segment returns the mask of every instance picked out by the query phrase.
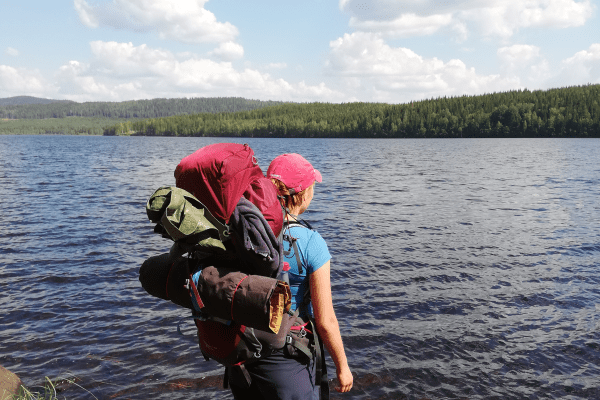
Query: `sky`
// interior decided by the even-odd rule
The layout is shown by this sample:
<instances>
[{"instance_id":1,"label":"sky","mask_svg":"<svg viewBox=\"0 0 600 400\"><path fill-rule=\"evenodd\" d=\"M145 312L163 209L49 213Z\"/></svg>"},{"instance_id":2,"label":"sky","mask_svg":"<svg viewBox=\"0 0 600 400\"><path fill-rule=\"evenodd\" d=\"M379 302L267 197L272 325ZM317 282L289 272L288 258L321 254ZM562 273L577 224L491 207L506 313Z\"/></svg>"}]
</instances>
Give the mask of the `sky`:
<instances>
[{"instance_id":1,"label":"sky","mask_svg":"<svg viewBox=\"0 0 600 400\"><path fill-rule=\"evenodd\" d=\"M522 89L534 90L600 83L600 31L599 0L301 0L0 0L0 98L24 95L78 101L121 101L160 98L226 97L299 102L381 102L395 104L447 96L474 95Z\"/></svg>"}]
</instances>

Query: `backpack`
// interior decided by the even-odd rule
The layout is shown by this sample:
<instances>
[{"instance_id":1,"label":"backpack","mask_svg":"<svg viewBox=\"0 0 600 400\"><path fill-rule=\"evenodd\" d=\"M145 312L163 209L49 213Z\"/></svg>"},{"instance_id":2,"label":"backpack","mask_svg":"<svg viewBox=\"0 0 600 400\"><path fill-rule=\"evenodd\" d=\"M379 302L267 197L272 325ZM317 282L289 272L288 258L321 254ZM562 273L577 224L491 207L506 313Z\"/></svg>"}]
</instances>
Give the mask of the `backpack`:
<instances>
[{"instance_id":1,"label":"backpack","mask_svg":"<svg viewBox=\"0 0 600 400\"><path fill-rule=\"evenodd\" d=\"M290 313L291 296L288 284L279 279L283 267L282 240L283 213L274 185L265 177L257 164L252 149L247 145L221 143L207 146L182 159L175 171L176 187L161 187L151 195L146 205L147 217L156 224L155 232L175 242L168 254L151 257L140 267L140 280L147 293L190 309L197 329L200 348L206 360L213 359L226 366L225 387L229 368L240 367L249 384L251 379L243 365L283 348L290 354L311 359L320 347L317 334L306 334L315 332L311 322L300 319L297 312Z\"/></svg>"},{"instance_id":2,"label":"backpack","mask_svg":"<svg viewBox=\"0 0 600 400\"><path fill-rule=\"evenodd\" d=\"M257 162L252 149L247 144L220 143L206 146L183 158L177 166L174 172L177 187L188 191L210 210L213 215L227 224L240 198L244 197L256 206L261 212L276 236L281 232L283 220L281 207L276 192L271 181L265 177Z\"/></svg>"}]
</instances>

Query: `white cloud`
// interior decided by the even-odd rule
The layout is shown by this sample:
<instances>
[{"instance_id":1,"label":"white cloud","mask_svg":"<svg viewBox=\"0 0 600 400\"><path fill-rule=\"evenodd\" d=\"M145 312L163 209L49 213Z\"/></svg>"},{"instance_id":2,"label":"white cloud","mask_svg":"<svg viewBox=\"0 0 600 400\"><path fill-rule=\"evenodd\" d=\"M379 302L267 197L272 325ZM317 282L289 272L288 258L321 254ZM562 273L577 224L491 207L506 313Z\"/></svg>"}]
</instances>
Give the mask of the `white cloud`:
<instances>
[{"instance_id":1,"label":"white cloud","mask_svg":"<svg viewBox=\"0 0 600 400\"><path fill-rule=\"evenodd\" d=\"M89 74L90 66L86 64L76 61L72 61L60 67L56 77L59 88L59 93L63 96L75 101L87 101L99 99L106 101L113 101L118 99L118 95L104 84L100 82L93 76Z\"/></svg>"},{"instance_id":2,"label":"white cloud","mask_svg":"<svg viewBox=\"0 0 600 400\"><path fill-rule=\"evenodd\" d=\"M597 44L592 44L588 50L584 50L577 53L574 56L567 59L565 61L566 64L583 64L594 63L600 61L600 43L595 43Z\"/></svg>"},{"instance_id":3,"label":"white cloud","mask_svg":"<svg viewBox=\"0 0 600 400\"><path fill-rule=\"evenodd\" d=\"M500 61L500 66L501 70L505 76L518 77L520 82L530 87L540 87L545 81L551 77L550 66L548 62L542 55L539 46L517 44L498 49L497 54Z\"/></svg>"},{"instance_id":4,"label":"white cloud","mask_svg":"<svg viewBox=\"0 0 600 400\"><path fill-rule=\"evenodd\" d=\"M94 14L94 8L87 4L86 0L74 0L74 6L83 24L92 28L96 28L100 25L98 21Z\"/></svg>"},{"instance_id":5,"label":"white cloud","mask_svg":"<svg viewBox=\"0 0 600 400\"><path fill-rule=\"evenodd\" d=\"M403 14L397 18L389 21L385 20L371 20L363 21L355 17L351 17L349 25L361 31L379 32L387 36L397 37L401 38L406 37L431 35L452 23L452 14L447 14L435 15L422 17L415 14L410 13L408 14Z\"/></svg>"},{"instance_id":6,"label":"white cloud","mask_svg":"<svg viewBox=\"0 0 600 400\"><path fill-rule=\"evenodd\" d=\"M464 10L458 13L457 18L475 23L483 35L500 37L505 39L510 37L521 28L537 27L550 28L564 28L582 26L592 15L593 8L590 0L586 0L578 2L574 0L532 0L526 1L516 0L490 2L490 6Z\"/></svg>"},{"instance_id":7,"label":"white cloud","mask_svg":"<svg viewBox=\"0 0 600 400\"><path fill-rule=\"evenodd\" d=\"M532 6L526 6L527 2L516 2L510 6L517 6L517 10L521 15L520 20L521 26L527 27L529 26L540 27L563 28L582 26L592 15L593 8L590 0L586 0L578 2L571 0L546 0L542 1L534 2Z\"/></svg>"},{"instance_id":8,"label":"white cloud","mask_svg":"<svg viewBox=\"0 0 600 400\"><path fill-rule=\"evenodd\" d=\"M593 8L591 0L475 0L452 1L432 0L382 0L367 2L360 0L340 0L339 8L351 14L350 25L359 30L382 33L387 36L403 37L428 35L438 31L444 27L449 27L457 33L459 41L465 39L469 25L475 26L480 34L505 39L510 37L521 28L537 27L552 28L563 28L581 26L592 16Z\"/></svg>"},{"instance_id":9,"label":"white cloud","mask_svg":"<svg viewBox=\"0 0 600 400\"><path fill-rule=\"evenodd\" d=\"M103 74L107 74L119 76L135 76L139 77L158 76L163 76L165 72L174 67L176 60L175 56L169 51L151 48L144 44L136 47L131 42L127 43L95 41L90 43L91 50L95 60L94 64L97 71Z\"/></svg>"},{"instance_id":10,"label":"white cloud","mask_svg":"<svg viewBox=\"0 0 600 400\"><path fill-rule=\"evenodd\" d=\"M573 56L562 61L562 70L557 83L560 82L560 86L573 85L589 83L600 83L600 42L592 45L587 50L583 50L578 52Z\"/></svg>"},{"instance_id":11,"label":"white cloud","mask_svg":"<svg viewBox=\"0 0 600 400\"><path fill-rule=\"evenodd\" d=\"M38 71L33 71L24 69L20 69L5 65L0 65L0 97L8 97L22 95L28 95L41 96L47 91L52 89Z\"/></svg>"},{"instance_id":12,"label":"white cloud","mask_svg":"<svg viewBox=\"0 0 600 400\"><path fill-rule=\"evenodd\" d=\"M473 68L469 68L461 61L456 59L445 62L436 58L426 59L409 49L400 47L394 48L386 44L380 35L361 32L356 32L330 42L330 53L325 67L329 74L349 78L356 90L368 91L380 101L403 101L448 95L477 94L512 89L520 84L517 78L503 78L498 75L478 75Z\"/></svg>"},{"instance_id":13,"label":"white cloud","mask_svg":"<svg viewBox=\"0 0 600 400\"><path fill-rule=\"evenodd\" d=\"M135 46L131 43L124 43L96 41L91 43L93 58L89 64L74 61L62 66L57 76L61 89L62 96L80 101L99 100L122 100L163 97L197 97L216 96L220 97L235 96L264 99L299 101L341 101L346 99L341 93L331 89L324 84L310 85L304 82L290 83L250 68L239 70L235 69L231 62L218 62L193 55L183 59L181 54L176 55L165 50L151 48L146 45Z\"/></svg>"},{"instance_id":14,"label":"white cloud","mask_svg":"<svg viewBox=\"0 0 600 400\"><path fill-rule=\"evenodd\" d=\"M221 43L219 47L208 54L213 55L224 61L232 61L243 57L244 53L243 47L239 44L231 41Z\"/></svg>"},{"instance_id":15,"label":"white cloud","mask_svg":"<svg viewBox=\"0 0 600 400\"><path fill-rule=\"evenodd\" d=\"M10 56L15 57L19 56L20 52L18 50L11 47L7 47L5 51L6 54Z\"/></svg>"},{"instance_id":16,"label":"white cloud","mask_svg":"<svg viewBox=\"0 0 600 400\"><path fill-rule=\"evenodd\" d=\"M540 58L540 47L529 45L512 45L514 46L500 48L497 52L499 58L504 68L510 70L518 69L531 64L535 60Z\"/></svg>"},{"instance_id":17,"label":"white cloud","mask_svg":"<svg viewBox=\"0 0 600 400\"><path fill-rule=\"evenodd\" d=\"M461 42L466 41L469 35L469 34L467 25L463 22L456 20L455 19L451 27L451 28L454 33L454 38L455 36L456 41Z\"/></svg>"},{"instance_id":18,"label":"white cloud","mask_svg":"<svg viewBox=\"0 0 600 400\"><path fill-rule=\"evenodd\" d=\"M339 0L339 7L342 11L346 8L350 1L351 0Z\"/></svg>"},{"instance_id":19,"label":"white cloud","mask_svg":"<svg viewBox=\"0 0 600 400\"><path fill-rule=\"evenodd\" d=\"M110 3L91 5L84 0L74 0L74 5L82 22L89 27L109 26L118 29L141 31L157 31L161 37L176 40L187 43L226 42L233 41L238 34L237 28L228 22L219 22L213 13L203 8L207 0L114 0Z\"/></svg>"}]
</instances>

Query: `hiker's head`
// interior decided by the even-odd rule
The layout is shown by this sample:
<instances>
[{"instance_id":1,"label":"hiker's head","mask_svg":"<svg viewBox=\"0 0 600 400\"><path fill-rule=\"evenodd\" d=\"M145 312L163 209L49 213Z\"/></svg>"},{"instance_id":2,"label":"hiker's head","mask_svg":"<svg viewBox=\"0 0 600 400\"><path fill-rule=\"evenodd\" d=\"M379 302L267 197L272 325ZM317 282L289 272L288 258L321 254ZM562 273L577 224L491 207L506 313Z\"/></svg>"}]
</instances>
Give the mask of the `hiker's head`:
<instances>
[{"instance_id":1,"label":"hiker's head","mask_svg":"<svg viewBox=\"0 0 600 400\"><path fill-rule=\"evenodd\" d=\"M285 204L290 210L295 209L303 205L303 202L307 201L306 208L312 199L313 193L313 187L315 182L322 182L322 177L319 171L314 168L310 163L299 154L292 153L290 154L283 154L275 158L271 163L267 171L267 177L271 179L276 186L280 195L285 197Z\"/></svg>"}]
</instances>

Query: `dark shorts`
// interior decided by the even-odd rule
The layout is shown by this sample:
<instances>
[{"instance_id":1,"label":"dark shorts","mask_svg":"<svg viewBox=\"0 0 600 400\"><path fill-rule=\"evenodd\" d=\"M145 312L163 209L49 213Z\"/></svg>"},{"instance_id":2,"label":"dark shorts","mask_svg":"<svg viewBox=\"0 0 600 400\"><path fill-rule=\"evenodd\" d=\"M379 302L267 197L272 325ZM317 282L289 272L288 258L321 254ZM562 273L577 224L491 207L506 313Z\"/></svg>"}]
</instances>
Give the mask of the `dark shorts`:
<instances>
[{"instance_id":1,"label":"dark shorts","mask_svg":"<svg viewBox=\"0 0 600 400\"><path fill-rule=\"evenodd\" d=\"M236 400L276 399L287 400L319 400L319 387L315 387L315 376L316 370L314 361L307 362L285 355L281 352L277 352L269 356L250 364L246 368L250 375L252 381L249 387L240 369L234 367L229 370L229 384Z\"/></svg>"}]
</instances>

